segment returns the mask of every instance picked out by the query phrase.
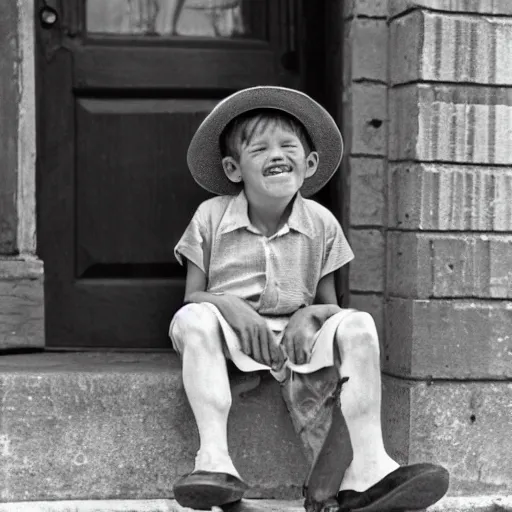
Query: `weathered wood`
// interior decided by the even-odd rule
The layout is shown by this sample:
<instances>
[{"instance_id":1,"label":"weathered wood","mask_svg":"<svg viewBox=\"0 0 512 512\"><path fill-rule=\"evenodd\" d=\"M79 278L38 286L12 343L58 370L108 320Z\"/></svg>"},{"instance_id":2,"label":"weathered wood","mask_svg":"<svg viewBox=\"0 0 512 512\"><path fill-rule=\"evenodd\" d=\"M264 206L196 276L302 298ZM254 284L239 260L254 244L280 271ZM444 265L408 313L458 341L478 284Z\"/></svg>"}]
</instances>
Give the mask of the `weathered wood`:
<instances>
[{"instance_id":1,"label":"weathered wood","mask_svg":"<svg viewBox=\"0 0 512 512\"><path fill-rule=\"evenodd\" d=\"M17 182L18 160L19 87L18 74L19 51L18 42L18 11L17 2L11 1L2 6L2 15L0 19L0 46L1 50L0 67L0 254L14 254L17 250Z\"/></svg>"}]
</instances>

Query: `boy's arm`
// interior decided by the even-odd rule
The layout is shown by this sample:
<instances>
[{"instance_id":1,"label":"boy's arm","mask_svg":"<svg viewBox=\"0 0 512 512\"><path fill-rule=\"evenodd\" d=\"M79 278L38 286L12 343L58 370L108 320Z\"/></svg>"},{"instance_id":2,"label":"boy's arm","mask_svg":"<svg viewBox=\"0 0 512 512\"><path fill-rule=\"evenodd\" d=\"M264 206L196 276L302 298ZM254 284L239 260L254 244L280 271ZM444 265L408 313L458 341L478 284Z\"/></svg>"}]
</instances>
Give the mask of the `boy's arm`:
<instances>
[{"instance_id":1,"label":"boy's arm","mask_svg":"<svg viewBox=\"0 0 512 512\"><path fill-rule=\"evenodd\" d=\"M185 292L184 304L206 302L208 302L220 308L222 299L219 298L223 295L212 293L206 291L207 283L207 277L203 271L199 267L189 260L187 260L187 272Z\"/></svg>"},{"instance_id":2,"label":"boy's arm","mask_svg":"<svg viewBox=\"0 0 512 512\"><path fill-rule=\"evenodd\" d=\"M315 298L313 308L318 311L319 315L323 318L323 321L340 311L341 309L338 305L336 294L335 285L334 272L332 272L323 277L318 284Z\"/></svg>"},{"instance_id":3,"label":"boy's arm","mask_svg":"<svg viewBox=\"0 0 512 512\"><path fill-rule=\"evenodd\" d=\"M198 293L205 292L207 283L207 278L204 272L195 264L189 260L187 260L187 272L185 293L185 297L184 302L187 303L194 302L198 302L191 299L194 293Z\"/></svg>"}]
</instances>

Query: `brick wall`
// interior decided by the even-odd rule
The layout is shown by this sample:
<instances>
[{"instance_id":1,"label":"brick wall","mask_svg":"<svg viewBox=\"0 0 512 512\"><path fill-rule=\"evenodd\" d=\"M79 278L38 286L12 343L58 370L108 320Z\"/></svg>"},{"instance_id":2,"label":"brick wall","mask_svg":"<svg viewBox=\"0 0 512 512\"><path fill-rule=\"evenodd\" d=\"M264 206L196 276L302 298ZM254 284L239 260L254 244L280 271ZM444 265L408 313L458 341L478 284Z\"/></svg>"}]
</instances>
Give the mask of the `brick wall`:
<instances>
[{"instance_id":1,"label":"brick wall","mask_svg":"<svg viewBox=\"0 0 512 512\"><path fill-rule=\"evenodd\" d=\"M387 140L388 50L387 0L375 0L359 1L344 1L344 38L343 99L343 129L346 146L345 171L350 175L350 240L356 257L350 266L350 303L352 307L369 312L374 316L381 339L384 338L383 300L385 288L385 239L387 211L386 204Z\"/></svg>"},{"instance_id":2,"label":"brick wall","mask_svg":"<svg viewBox=\"0 0 512 512\"><path fill-rule=\"evenodd\" d=\"M512 3L508 0L393 0L385 1L345 0L344 121L350 188L350 236L356 258L350 269L351 305L374 314L383 345L383 422L388 450L403 463L428 460L443 464L451 471L451 496L511 494L512 411L512 75Z\"/></svg>"},{"instance_id":3,"label":"brick wall","mask_svg":"<svg viewBox=\"0 0 512 512\"><path fill-rule=\"evenodd\" d=\"M352 1L346 2L345 103L345 137L348 141L351 190L351 239L357 258L350 270L351 304L375 314L383 342L384 377L383 416L387 446L401 462L431 460L445 465L451 472L450 495L487 495L511 493L512 411L512 200L512 3L508 0L420 0Z\"/></svg>"}]
</instances>

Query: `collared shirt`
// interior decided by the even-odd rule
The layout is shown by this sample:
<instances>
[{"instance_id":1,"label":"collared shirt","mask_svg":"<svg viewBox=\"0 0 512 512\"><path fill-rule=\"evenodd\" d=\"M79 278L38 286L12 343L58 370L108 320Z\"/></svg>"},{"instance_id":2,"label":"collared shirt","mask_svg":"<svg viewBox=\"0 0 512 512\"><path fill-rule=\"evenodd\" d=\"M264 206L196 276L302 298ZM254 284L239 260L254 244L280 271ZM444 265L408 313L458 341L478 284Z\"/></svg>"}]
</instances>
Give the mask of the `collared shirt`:
<instances>
[{"instance_id":1,"label":"collared shirt","mask_svg":"<svg viewBox=\"0 0 512 512\"><path fill-rule=\"evenodd\" d=\"M320 279L349 262L354 256L338 221L330 211L315 201L303 198L299 192L294 201L288 220L278 232L271 236L263 235L249 220L247 199L243 190L237 196L218 196L201 203L174 250L176 257L180 264L184 264L183 257L188 259L204 271L207 277L207 291L213 293L223 292L232 294L247 300L267 321L271 329L279 331L283 330L290 316L302 306L307 306L313 303Z\"/></svg>"}]
</instances>

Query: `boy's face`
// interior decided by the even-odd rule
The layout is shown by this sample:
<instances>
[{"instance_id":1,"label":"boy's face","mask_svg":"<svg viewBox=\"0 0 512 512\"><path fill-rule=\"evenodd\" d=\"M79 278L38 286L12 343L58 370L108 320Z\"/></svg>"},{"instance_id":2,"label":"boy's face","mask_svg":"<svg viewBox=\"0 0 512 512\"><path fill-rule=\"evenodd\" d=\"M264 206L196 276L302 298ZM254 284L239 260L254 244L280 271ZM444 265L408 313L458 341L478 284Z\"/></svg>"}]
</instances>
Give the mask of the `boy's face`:
<instances>
[{"instance_id":1,"label":"boy's face","mask_svg":"<svg viewBox=\"0 0 512 512\"><path fill-rule=\"evenodd\" d=\"M238 161L231 157L224 157L223 162L224 170L231 181L239 182L243 181L244 188L248 197L267 197L280 198L293 197L301 187L305 179L313 175L318 165L318 155L315 151L307 155L300 139L293 131L277 124L272 124L256 132L247 143L241 145L239 152L240 157Z\"/></svg>"}]
</instances>

